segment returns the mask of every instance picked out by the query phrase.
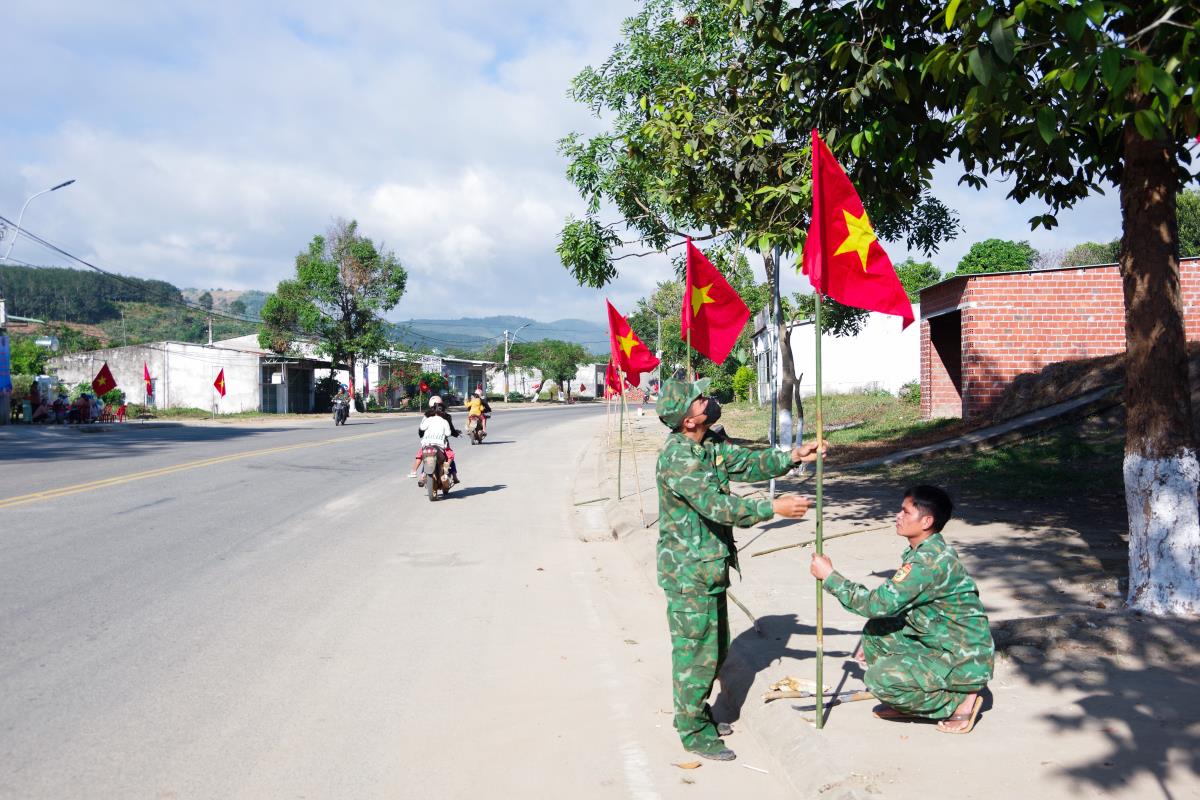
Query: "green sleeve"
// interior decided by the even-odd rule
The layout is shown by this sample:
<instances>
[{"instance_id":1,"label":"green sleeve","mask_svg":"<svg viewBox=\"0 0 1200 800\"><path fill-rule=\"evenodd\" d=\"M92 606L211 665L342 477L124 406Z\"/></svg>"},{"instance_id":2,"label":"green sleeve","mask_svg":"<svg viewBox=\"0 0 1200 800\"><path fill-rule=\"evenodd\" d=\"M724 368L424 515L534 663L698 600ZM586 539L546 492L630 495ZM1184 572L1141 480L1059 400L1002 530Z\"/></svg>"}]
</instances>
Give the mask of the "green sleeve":
<instances>
[{"instance_id":1,"label":"green sleeve","mask_svg":"<svg viewBox=\"0 0 1200 800\"><path fill-rule=\"evenodd\" d=\"M753 500L722 492L714 473L698 459L689 459L668 474L659 477L669 490L684 501L701 516L719 524L741 527L749 527L759 522L773 519L773 505L769 499Z\"/></svg>"},{"instance_id":2,"label":"green sleeve","mask_svg":"<svg viewBox=\"0 0 1200 800\"><path fill-rule=\"evenodd\" d=\"M765 449L752 449L738 446L726 442L721 445L720 452L724 457L726 470L730 476L745 482L761 481L780 476L788 472L793 466L790 451L783 451L771 448Z\"/></svg>"},{"instance_id":3,"label":"green sleeve","mask_svg":"<svg viewBox=\"0 0 1200 800\"><path fill-rule=\"evenodd\" d=\"M911 570L898 582L894 577L873 590L869 590L861 584L848 580L835 570L824 582L824 589L837 598L845 609L868 618L880 618L896 616L921 599L936 582L936 576L929 567L918 562L907 562L896 575L900 575L905 566L911 566Z\"/></svg>"}]
</instances>

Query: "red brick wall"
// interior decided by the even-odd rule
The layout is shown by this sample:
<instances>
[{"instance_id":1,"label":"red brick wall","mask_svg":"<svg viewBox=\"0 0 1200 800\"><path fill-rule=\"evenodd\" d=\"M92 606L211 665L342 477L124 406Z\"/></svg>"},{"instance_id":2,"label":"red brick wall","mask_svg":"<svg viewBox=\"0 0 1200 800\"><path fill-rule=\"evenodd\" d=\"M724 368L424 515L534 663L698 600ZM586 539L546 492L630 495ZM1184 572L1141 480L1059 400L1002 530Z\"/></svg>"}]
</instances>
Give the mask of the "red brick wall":
<instances>
[{"instance_id":1,"label":"red brick wall","mask_svg":"<svg viewBox=\"0 0 1200 800\"><path fill-rule=\"evenodd\" d=\"M956 278L928 289L921 293L921 409L924 417L953 415L953 408L961 408L964 418L974 421L986 415L1011 381L1020 373L1037 371L1053 362L1109 355L1123 351L1125 345L1122 282L1116 265L1023 273L1014 273ZM931 341L931 324L938 325L938 313L961 309L962 401ZM1200 261L1191 260L1181 263L1185 318L1189 339L1200 338Z\"/></svg>"}]
</instances>

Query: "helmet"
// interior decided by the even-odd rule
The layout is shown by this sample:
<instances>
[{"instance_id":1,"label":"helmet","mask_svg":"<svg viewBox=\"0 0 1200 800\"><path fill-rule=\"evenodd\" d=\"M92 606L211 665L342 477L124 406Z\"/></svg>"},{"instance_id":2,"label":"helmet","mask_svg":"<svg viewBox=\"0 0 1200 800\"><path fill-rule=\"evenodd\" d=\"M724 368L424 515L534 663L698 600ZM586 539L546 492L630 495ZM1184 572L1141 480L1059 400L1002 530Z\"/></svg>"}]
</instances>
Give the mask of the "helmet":
<instances>
[{"instance_id":1,"label":"helmet","mask_svg":"<svg viewBox=\"0 0 1200 800\"><path fill-rule=\"evenodd\" d=\"M442 398L438 395L434 395L430 397L428 404L431 407L437 406L443 404Z\"/></svg>"}]
</instances>

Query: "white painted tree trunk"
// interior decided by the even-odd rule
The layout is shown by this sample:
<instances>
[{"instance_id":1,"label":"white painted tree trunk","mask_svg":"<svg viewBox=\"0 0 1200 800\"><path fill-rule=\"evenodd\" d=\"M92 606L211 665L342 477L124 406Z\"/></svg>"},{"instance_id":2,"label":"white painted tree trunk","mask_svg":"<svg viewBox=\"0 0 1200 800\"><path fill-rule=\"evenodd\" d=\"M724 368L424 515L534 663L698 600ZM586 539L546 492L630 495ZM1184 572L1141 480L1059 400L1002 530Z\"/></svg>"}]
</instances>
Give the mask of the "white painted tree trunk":
<instances>
[{"instance_id":1,"label":"white painted tree trunk","mask_svg":"<svg viewBox=\"0 0 1200 800\"><path fill-rule=\"evenodd\" d=\"M1194 450L1185 447L1177 456L1165 458L1149 458L1134 454L1127 454L1124 461L1124 479L1130 528L1129 547L1129 578L1128 607L1155 615L1200 615L1200 509L1197 502L1197 492L1200 487L1200 464Z\"/></svg>"}]
</instances>

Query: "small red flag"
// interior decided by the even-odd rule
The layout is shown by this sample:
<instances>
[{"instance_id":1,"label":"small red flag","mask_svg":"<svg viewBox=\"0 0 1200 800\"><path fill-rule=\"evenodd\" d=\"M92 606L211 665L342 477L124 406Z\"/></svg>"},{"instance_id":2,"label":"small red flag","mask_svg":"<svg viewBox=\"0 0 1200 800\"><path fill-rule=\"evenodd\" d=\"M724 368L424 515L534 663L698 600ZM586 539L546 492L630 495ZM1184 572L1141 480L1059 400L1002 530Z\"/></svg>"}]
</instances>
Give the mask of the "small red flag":
<instances>
[{"instance_id":1,"label":"small red flag","mask_svg":"<svg viewBox=\"0 0 1200 800\"><path fill-rule=\"evenodd\" d=\"M722 363L729 355L750 316L749 308L720 272L689 239L687 243L687 261L685 287L681 315L681 340L689 341L689 329L691 347L716 363Z\"/></svg>"},{"instance_id":2,"label":"small red flag","mask_svg":"<svg viewBox=\"0 0 1200 800\"><path fill-rule=\"evenodd\" d=\"M148 364L144 361L144 377L145 395L148 399L153 396L153 388L151 376L148 369Z\"/></svg>"},{"instance_id":3,"label":"small red flag","mask_svg":"<svg viewBox=\"0 0 1200 800\"><path fill-rule=\"evenodd\" d=\"M610 345L612 353L612 361L616 368L624 373L627 380L634 385L638 384L641 373L650 371L659 365L659 361L636 335L627 320L612 306L611 302L606 301L608 311L610 330Z\"/></svg>"},{"instance_id":4,"label":"small red flag","mask_svg":"<svg viewBox=\"0 0 1200 800\"><path fill-rule=\"evenodd\" d=\"M215 388L221 397L225 397L226 391L224 372L222 367L213 384Z\"/></svg>"},{"instance_id":5,"label":"small red flag","mask_svg":"<svg viewBox=\"0 0 1200 800\"><path fill-rule=\"evenodd\" d=\"M101 368L91 383L91 387L97 396L102 396L117 388L117 384L106 362L104 362Z\"/></svg>"},{"instance_id":6,"label":"small red flag","mask_svg":"<svg viewBox=\"0 0 1200 800\"><path fill-rule=\"evenodd\" d=\"M815 129L811 132L813 205L812 218L804 249L803 270L818 293L832 298L848 306L900 316L904 321L902 329L914 321L912 306L888 256L877 239L857 192L827 146L822 142Z\"/></svg>"}]
</instances>

